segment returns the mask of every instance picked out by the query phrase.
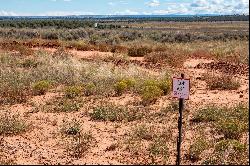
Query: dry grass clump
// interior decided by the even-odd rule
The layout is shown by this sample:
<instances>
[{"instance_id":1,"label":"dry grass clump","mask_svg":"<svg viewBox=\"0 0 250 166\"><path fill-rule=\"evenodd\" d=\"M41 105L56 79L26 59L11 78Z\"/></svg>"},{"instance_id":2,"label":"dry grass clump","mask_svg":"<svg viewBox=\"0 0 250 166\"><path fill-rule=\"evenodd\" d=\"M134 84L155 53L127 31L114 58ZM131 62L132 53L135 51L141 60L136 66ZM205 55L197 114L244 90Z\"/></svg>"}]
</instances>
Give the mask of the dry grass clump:
<instances>
[{"instance_id":1,"label":"dry grass clump","mask_svg":"<svg viewBox=\"0 0 250 166\"><path fill-rule=\"evenodd\" d=\"M149 164L167 164L169 157L169 150L168 143L171 139L171 132L167 130L160 130L154 127L155 126L151 126L144 124L140 124L142 125L138 125L131 130L128 134L128 136L125 140L123 146L124 144L125 151L130 153L133 159L137 160L135 161L129 161L135 164L140 164L144 163Z\"/></svg>"},{"instance_id":2,"label":"dry grass clump","mask_svg":"<svg viewBox=\"0 0 250 166\"><path fill-rule=\"evenodd\" d=\"M244 144L237 140L231 139L224 139L219 141L214 145L214 149L213 154L209 155L205 160L203 160L202 164L207 165L215 165L219 164L228 165L247 165L248 163L248 157L249 153L247 149L248 144Z\"/></svg>"},{"instance_id":3,"label":"dry grass clump","mask_svg":"<svg viewBox=\"0 0 250 166\"><path fill-rule=\"evenodd\" d=\"M168 48L164 49L160 49L165 51L160 51L152 52L146 55L145 58L148 61L154 63L166 63L171 66L174 67L182 67L184 62L185 62L188 57L188 53L184 50L178 49L180 50L170 49L172 48Z\"/></svg>"},{"instance_id":4,"label":"dry grass clump","mask_svg":"<svg viewBox=\"0 0 250 166\"><path fill-rule=\"evenodd\" d=\"M230 75L219 75L207 74L203 76L205 81L206 81L207 85L210 90L236 90L241 86L240 82L239 82L236 80Z\"/></svg>"},{"instance_id":5,"label":"dry grass clump","mask_svg":"<svg viewBox=\"0 0 250 166\"><path fill-rule=\"evenodd\" d=\"M196 139L194 143L190 146L189 150L189 154L188 154L191 161L196 161L200 159L200 156L202 152L208 148L208 144L206 140L203 138L200 138Z\"/></svg>"},{"instance_id":6,"label":"dry grass clump","mask_svg":"<svg viewBox=\"0 0 250 166\"><path fill-rule=\"evenodd\" d=\"M11 113L5 112L0 114L0 135L15 135L23 132L26 131L28 126L27 125L24 120L19 117L21 116L17 114L13 115L9 114Z\"/></svg>"},{"instance_id":7,"label":"dry grass clump","mask_svg":"<svg viewBox=\"0 0 250 166\"><path fill-rule=\"evenodd\" d=\"M151 47L147 46L137 45L132 45L134 46L130 46L128 49L128 56L135 57L142 57L153 51Z\"/></svg>"},{"instance_id":8,"label":"dry grass clump","mask_svg":"<svg viewBox=\"0 0 250 166\"><path fill-rule=\"evenodd\" d=\"M105 103L107 104L103 104L94 108L92 113L90 113L90 115L91 119L95 120L108 121L114 122L115 121L126 121L128 122L138 120L142 118L143 117L143 113L138 109L134 108L130 108L123 106L114 106L116 105Z\"/></svg>"},{"instance_id":9,"label":"dry grass clump","mask_svg":"<svg viewBox=\"0 0 250 166\"><path fill-rule=\"evenodd\" d=\"M84 157L90 149L92 144L93 144L94 140L95 140L93 136L90 132L86 132L84 133L80 133L75 135L77 136L73 136L72 140L68 148L68 149L70 156L80 159L79 158Z\"/></svg>"},{"instance_id":10,"label":"dry grass clump","mask_svg":"<svg viewBox=\"0 0 250 166\"><path fill-rule=\"evenodd\" d=\"M214 106L201 109L194 115L192 121L197 123L206 123L206 124L210 123L212 128L214 128L218 135L223 135L223 138L215 139L210 143L202 137L202 139L198 139L191 145L188 156L191 161L195 162L202 161L202 164L210 165L213 164L228 164L239 165L248 163L248 157L247 142L243 141L242 137L248 131L249 119L248 120L249 114L248 115L249 109L245 104L239 104L234 107L226 108L228 107L219 108ZM209 154L205 155L204 151L209 149ZM205 156L204 158L201 158L201 156Z\"/></svg>"},{"instance_id":11,"label":"dry grass clump","mask_svg":"<svg viewBox=\"0 0 250 166\"><path fill-rule=\"evenodd\" d=\"M248 114L248 107L245 106L241 104L238 105L232 108L227 108L209 107L202 109L198 110L198 111L194 116L192 120L194 122L199 122L212 123L216 129L218 133L223 134L225 139L240 139L243 133L247 131L249 122L248 119L249 115Z\"/></svg>"}]
</instances>

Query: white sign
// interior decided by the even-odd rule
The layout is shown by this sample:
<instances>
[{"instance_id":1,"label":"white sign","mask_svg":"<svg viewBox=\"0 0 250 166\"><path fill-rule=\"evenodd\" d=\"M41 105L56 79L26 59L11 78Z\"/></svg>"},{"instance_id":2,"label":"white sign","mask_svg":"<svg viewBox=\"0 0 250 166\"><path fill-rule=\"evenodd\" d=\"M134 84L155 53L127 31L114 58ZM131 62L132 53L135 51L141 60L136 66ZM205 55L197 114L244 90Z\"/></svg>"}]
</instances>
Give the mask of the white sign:
<instances>
[{"instance_id":1,"label":"white sign","mask_svg":"<svg viewBox=\"0 0 250 166\"><path fill-rule=\"evenodd\" d=\"M173 84L172 90L173 88L173 97L176 98L183 99L187 99L187 100L189 99L190 89L190 81L189 79L185 79L179 78L174 77L173 79L172 86Z\"/></svg>"}]
</instances>

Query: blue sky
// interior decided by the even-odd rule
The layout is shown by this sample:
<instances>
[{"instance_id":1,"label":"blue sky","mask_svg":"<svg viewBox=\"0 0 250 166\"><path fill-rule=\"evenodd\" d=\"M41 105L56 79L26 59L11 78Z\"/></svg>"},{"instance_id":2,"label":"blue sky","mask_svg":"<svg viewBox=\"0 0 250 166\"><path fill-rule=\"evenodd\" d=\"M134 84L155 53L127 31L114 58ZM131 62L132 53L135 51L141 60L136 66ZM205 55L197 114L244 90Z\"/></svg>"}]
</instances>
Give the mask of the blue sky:
<instances>
[{"instance_id":1,"label":"blue sky","mask_svg":"<svg viewBox=\"0 0 250 166\"><path fill-rule=\"evenodd\" d=\"M248 0L0 0L0 16L44 16L87 15L107 15L112 14L118 15L155 14L159 15L164 14L244 14L249 14L249 4Z\"/></svg>"}]
</instances>

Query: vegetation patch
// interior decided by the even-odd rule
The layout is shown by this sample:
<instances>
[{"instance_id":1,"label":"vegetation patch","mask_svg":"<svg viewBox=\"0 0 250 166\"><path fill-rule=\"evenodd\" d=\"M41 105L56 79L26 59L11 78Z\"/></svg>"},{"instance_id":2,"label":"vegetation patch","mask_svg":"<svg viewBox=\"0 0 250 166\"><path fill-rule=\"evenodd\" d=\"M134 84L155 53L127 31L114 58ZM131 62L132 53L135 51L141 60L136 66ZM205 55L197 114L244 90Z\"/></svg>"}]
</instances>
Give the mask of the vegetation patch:
<instances>
[{"instance_id":1,"label":"vegetation patch","mask_svg":"<svg viewBox=\"0 0 250 166\"><path fill-rule=\"evenodd\" d=\"M112 104L104 104L94 108L92 113L90 113L90 115L91 119L95 120L108 121L114 122L115 121L128 121L128 122L140 119L143 115L140 111L134 108L130 108L121 106L116 106Z\"/></svg>"},{"instance_id":2,"label":"vegetation patch","mask_svg":"<svg viewBox=\"0 0 250 166\"><path fill-rule=\"evenodd\" d=\"M233 76L227 75L219 75L221 76L209 75L210 74L206 75L205 74L204 78L206 82L209 89L212 90L236 90L241 86L240 82L239 82L232 77Z\"/></svg>"},{"instance_id":3,"label":"vegetation patch","mask_svg":"<svg viewBox=\"0 0 250 166\"><path fill-rule=\"evenodd\" d=\"M248 131L248 123L249 125L248 116L249 118L248 112L248 108L244 104L240 104L234 107L230 108L223 107L225 108L210 107L198 110L196 114L194 116L192 120L194 122L212 122L212 123L216 128L216 129L219 133L223 134L225 138L234 139L239 139L241 136L243 132Z\"/></svg>"},{"instance_id":4,"label":"vegetation patch","mask_svg":"<svg viewBox=\"0 0 250 166\"><path fill-rule=\"evenodd\" d=\"M189 157L191 161L196 161L200 159L200 156L202 152L208 148L208 144L204 138L199 138L190 146L189 153Z\"/></svg>"},{"instance_id":5,"label":"vegetation patch","mask_svg":"<svg viewBox=\"0 0 250 166\"><path fill-rule=\"evenodd\" d=\"M80 99L76 99L60 98L56 98L51 101L47 102L44 106L36 109L41 110L47 112L66 112L64 113L70 112L74 112L79 111L83 104L81 100L80 102Z\"/></svg>"},{"instance_id":6,"label":"vegetation patch","mask_svg":"<svg viewBox=\"0 0 250 166\"><path fill-rule=\"evenodd\" d=\"M27 125L24 120L22 120L18 114L14 115L10 115L9 113L5 112L0 114L0 135L15 135L23 132L26 131L28 126Z\"/></svg>"},{"instance_id":7,"label":"vegetation patch","mask_svg":"<svg viewBox=\"0 0 250 166\"><path fill-rule=\"evenodd\" d=\"M65 95L66 97L71 99L79 96L83 93L83 88L80 86L71 86L67 87L65 91Z\"/></svg>"},{"instance_id":8,"label":"vegetation patch","mask_svg":"<svg viewBox=\"0 0 250 166\"><path fill-rule=\"evenodd\" d=\"M47 92L51 85L51 83L49 81L45 80L41 81L39 81L33 84L32 87L33 91L35 95L43 95Z\"/></svg>"}]
</instances>

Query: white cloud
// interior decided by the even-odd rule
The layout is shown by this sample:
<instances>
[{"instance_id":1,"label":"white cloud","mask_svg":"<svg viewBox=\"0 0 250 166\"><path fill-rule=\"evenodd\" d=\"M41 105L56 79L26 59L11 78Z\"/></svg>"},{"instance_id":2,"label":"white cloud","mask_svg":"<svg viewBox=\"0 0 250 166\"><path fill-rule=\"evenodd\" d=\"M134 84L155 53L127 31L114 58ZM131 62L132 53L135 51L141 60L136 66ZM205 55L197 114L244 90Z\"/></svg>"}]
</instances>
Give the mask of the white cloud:
<instances>
[{"instance_id":1,"label":"white cloud","mask_svg":"<svg viewBox=\"0 0 250 166\"><path fill-rule=\"evenodd\" d=\"M109 2L108 5L113 6L115 6L115 3L113 2Z\"/></svg>"},{"instance_id":2,"label":"white cloud","mask_svg":"<svg viewBox=\"0 0 250 166\"><path fill-rule=\"evenodd\" d=\"M140 12L129 10L131 9L127 9L127 10L120 12L116 12L113 14L118 15L138 15L139 13Z\"/></svg>"},{"instance_id":3,"label":"white cloud","mask_svg":"<svg viewBox=\"0 0 250 166\"><path fill-rule=\"evenodd\" d=\"M151 1L146 3L147 6L154 7L160 6L160 4L159 0L153 0Z\"/></svg>"},{"instance_id":4,"label":"white cloud","mask_svg":"<svg viewBox=\"0 0 250 166\"><path fill-rule=\"evenodd\" d=\"M17 16L18 14L14 12L10 11L6 11L2 10L0 12L0 16Z\"/></svg>"}]
</instances>

